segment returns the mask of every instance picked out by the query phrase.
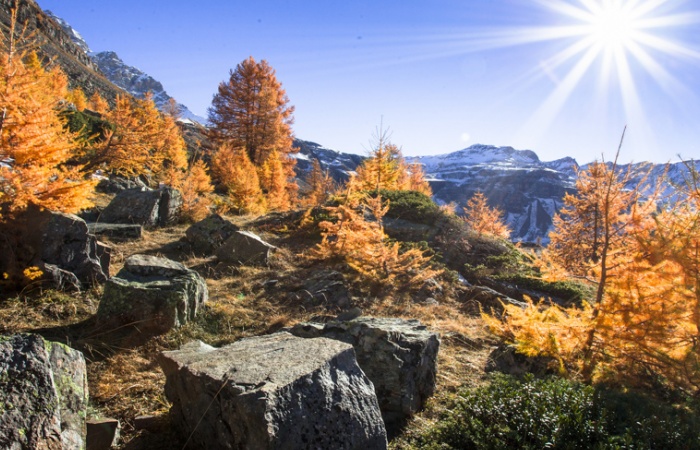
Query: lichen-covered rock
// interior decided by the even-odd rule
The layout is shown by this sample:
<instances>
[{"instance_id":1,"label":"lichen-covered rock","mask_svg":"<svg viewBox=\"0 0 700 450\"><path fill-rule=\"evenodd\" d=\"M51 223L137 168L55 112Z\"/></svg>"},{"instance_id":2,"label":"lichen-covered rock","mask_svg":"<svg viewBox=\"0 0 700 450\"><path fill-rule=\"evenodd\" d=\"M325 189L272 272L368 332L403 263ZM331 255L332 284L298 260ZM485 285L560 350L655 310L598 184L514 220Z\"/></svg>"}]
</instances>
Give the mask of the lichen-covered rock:
<instances>
[{"instance_id":1,"label":"lichen-covered rock","mask_svg":"<svg viewBox=\"0 0 700 450\"><path fill-rule=\"evenodd\" d=\"M149 227L164 226L177 221L182 205L182 196L176 189L166 187L155 190L144 188L129 189L119 192L104 210L100 218L100 222L110 223L137 224Z\"/></svg>"},{"instance_id":2,"label":"lichen-covered rock","mask_svg":"<svg viewBox=\"0 0 700 450\"><path fill-rule=\"evenodd\" d=\"M44 449L81 450L85 448L85 419L88 397L85 360L81 352L72 349L62 344L49 342L37 335L20 334L0 338L0 449Z\"/></svg>"},{"instance_id":3,"label":"lichen-covered rock","mask_svg":"<svg viewBox=\"0 0 700 450\"><path fill-rule=\"evenodd\" d=\"M228 263L244 265L261 265L263 266L268 264L270 255L277 248L272 245L264 241L254 233L245 231L236 231L230 236L216 252L216 254L220 261Z\"/></svg>"},{"instance_id":4,"label":"lichen-covered rock","mask_svg":"<svg viewBox=\"0 0 700 450\"><path fill-rule=\"evenodd\" d=\"M349 321L333 321L326 324L298 324L289 330L292 334L307 338L325 337L348 343L354 347L360 367L373 382L384 420L391 434L410 416L420 409L428 397L432 395L435 388L437 365L437 358L440 342L437 334L430 331L418 321L392 318L380 318L360 317Z\"/></svg>"},{"instance_id":5,"label":"lichen-covered rock","mask_svg":"<svg viewBox=\"0 0 700 450\"><path fill-rule=\"evenodd\" d=\"M202 448L233 449L358 449L366 450L387 448L387 438L372 385L357 364L352 347L342 342L325 339L302 339L285 332L272 335L246 339L218 349L209 346L198 341L188 344L178 351L163 352L160 363L166 375L165 394L172 403L171 415L187 437L192 433L191 441Z\"/></svg>"},{"instance_id":6,"label":"lichen-covered rock","mask_svg":"<svg viewBox=\"0 0 700 450\"><path fill-rule=\"evenodd\" d=\"M196 252L202 254L212 254L234 233L240 228L217 214L213 214L208 217L194 224L186 230L186 237Z\"/></svg>"},{"instance_id":7,"label":"lichen-covered rock","mask_svg":"<svg viewBox=\"0 0 700 450\"><path fill-rule=\"evenodd\" d=\"M180 263L164 258L146 255L133 255L127 259L123 268L105 284L105 288L97 313L98 321L119 326L132 324L145 334L160 334L193 320L202 304L208 300L208 292L205 280L196 272L187 268Z\"/></svg>"}]
</instances>

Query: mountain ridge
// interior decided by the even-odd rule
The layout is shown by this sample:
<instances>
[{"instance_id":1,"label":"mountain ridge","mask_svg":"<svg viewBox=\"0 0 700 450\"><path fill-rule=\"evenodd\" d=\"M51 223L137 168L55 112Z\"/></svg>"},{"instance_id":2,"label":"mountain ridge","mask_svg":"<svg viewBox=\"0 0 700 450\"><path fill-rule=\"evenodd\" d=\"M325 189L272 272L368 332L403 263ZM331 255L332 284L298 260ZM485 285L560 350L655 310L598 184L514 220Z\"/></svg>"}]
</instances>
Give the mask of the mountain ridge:
<instances>
[{"instance_id":1,"label":"mountain ridge","mask_svg":"<svg viewBox=\"0 0 700 450\"><path fill-rule=\"evenodd\" d=\"M172 97L167 93L161 82L139 69L126 63L113 51L92 52L89 45L78 31L73 28L66 20L55 15L49 9L43 12L58 24L77 47L81 49L95 65L98 70L113 84L138 98L144 98L148 92L152 93L154 102L158 108L162 110L167 107ZM185 104L177 103L182 117L206 125L206 119L191 112Z\"/></svg>"}]
</instances>

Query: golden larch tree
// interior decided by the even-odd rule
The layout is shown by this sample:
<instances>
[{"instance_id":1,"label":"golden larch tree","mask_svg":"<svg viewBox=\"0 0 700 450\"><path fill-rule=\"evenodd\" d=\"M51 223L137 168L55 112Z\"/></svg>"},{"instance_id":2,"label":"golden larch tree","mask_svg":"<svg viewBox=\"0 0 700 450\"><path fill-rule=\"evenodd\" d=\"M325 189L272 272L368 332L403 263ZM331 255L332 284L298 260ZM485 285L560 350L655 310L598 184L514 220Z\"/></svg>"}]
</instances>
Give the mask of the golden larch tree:
<instances>
[{"instance_id":1,"label":"golden larch tree","mask_svg":"<svg viewBox=\"0 0 700 450\"><path fill-rule=\"evenodd\" d=\"M158 111L149 93L143 100L124 95L117 96L115 107L105 113L105 118L115 125L115 131L108 134L107 138L96 146L92 165L105 164L111 172L126 176L134 176L142 174L154 177L158 180L162 180L166 169L173 167L183 170L187 167L186 145L174 119L170 116L164 115Z\"/></svg>"},{"instance_id":2,"label":"golden larch tree","mask_svg":"<svg viewBox=\"0 0 700 450\"><path fill-rule=\"evenodd\" d=\"M467 202L464 208L464 220L470 228L480 235L485 235L505 239L509 238L511 231L504 221L504 213L499 208L488 206L487 200L482 192L476 192Z\"/></svg>"},{"instance_id":3,"label":"golden larch tree","mask_svg":"<svg viewBox=\"0 0 700 450\"><path fill-rule=\"evenodd\" d=\"M506 306L505 322L485 315L491 327L526 354L555 356L563 366L573 368L587 381L610 378L639 382L651 373L663 376L677 387L697 391L700 384L698 352L698 306L695 280L683 263L683 248L693 252L692 237L689 241L685 232L693 233L693 225L698 218L693 218L692 196L681 203L668 205L659 213L654 190L643 199L638 191L627 189L631 175L617 173L616 164L595 163L579 174L577 195L566 196L565 206L552 234L554 246L542 252L547 256L547 270L553 265L561 266L555 272L587 279L598 285L595 298L579 307L564 308L530 304L525 308Z\"/></svg>"},{"instance_id":4,"label":"golden larch tree","mask_svg":"<svg viewBox=\"0 0 700 450\"><path fill-rule=\"evenodd\" d=\"M210 136L213 141L219 144L225 143L245 150L249 159L258 170L261 181L271 178L262 172L264 164L271 158L280 160L285 181L286 199L282 202L272 198L272 194L268 194L268 200L274 204L286 203L288 208L296 197L297 186L293 179L296 160L291 155L299 151L293 147L292 123L294 107L289 104L289 100L272 67L264 60L257 63L253 57L249 57L230 71L229 81L221 82L209 108ZM263 189L268 190L263 184Z\"/></svg>"},{"instance_id":5,"label":"golden larch tree","mask_svg":"<svg viewBox=\"0 0 700 450\"><path fill-rule=\"evenodd\" d=\"M72 136L64 127L57 110L58 103L67 96L66 78L58 68L48 71L42 68L35 53L27 54L26 48L18 47L18 43L25 44L26 35L17 36L16 23L16 10L12 10L11 30L2 39L2 54L0 58L0 214L14 213L32 204L45 208L68 212L75 212L90 205L88 197L95 182L87 181L76 167L70 168L64 164L71 158L74 145Z\"/></svg>"},{"instance_id":6,"label":"golden larch tree","mask_svg":"<svg viewBox=\"0 0 700 450\"><path fill-rule=\"evenodd\" d=\"M235 147L230 144L222 144L212 157L212 171L214 176L226 189L233 208L242 213L259 214L264 213L267 207L265 198L262 191L256 168L251 162L245 149L241 147Z\"/></svg>"},{"instance_id":7,"label":"golden larch tree","mask_svg":"<svg viewBox=\"0 0 700 450\"><path fill-rule=\"evenodd\" d=\"M402 251L398 242L389 243L383 227L383 219L389 208L389 202L382 199L381 195L370 197L365 195L334 207L326 207L330 215L335 217L335 221L324 221L319 224L323 237L322 242L312 251L312 257L322 259L342 259L362 277L372 282L379 283L394 290L404 287L419 288L427 279L439 275L442 271L433 269L430 264L431 258L425 255L420 249L414 248ZM370 216L369 221L365 216Z\"/></svg>"},{"instance_id":8,"label":"golden larch tree","mask_svg":"<svg viewBox=\"0 0 700 450\"><path fill-rule=\"evenodd\" d=\"M309 186L309 190L304 199L303 202L306 206L320 206L324 204L335 189L334 181L327 170L323 170L318 159L314 158L312 162L312 168L306 180Z\"/></svg>"}]
</instances>

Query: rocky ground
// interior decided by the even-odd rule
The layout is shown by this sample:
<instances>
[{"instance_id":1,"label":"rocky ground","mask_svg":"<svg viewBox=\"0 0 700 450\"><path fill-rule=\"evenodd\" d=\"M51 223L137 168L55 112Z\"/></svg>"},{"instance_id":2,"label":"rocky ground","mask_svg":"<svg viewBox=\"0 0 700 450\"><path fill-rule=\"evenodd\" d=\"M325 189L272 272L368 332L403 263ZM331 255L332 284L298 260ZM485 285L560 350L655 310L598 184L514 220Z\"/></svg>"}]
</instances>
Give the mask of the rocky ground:
<instances>
[{"instance_id":1,"label":"rocky ground","mask_svg":"<svg viewBox=\"0 0 700 450\"><path fill-rule=\"evenodd\" d=\"M205 279L209 292L209 299L193 322L162 335L140 339L97 325L94 318L102 295L102 285L79 293L69 294L33 286L0 301L0 333L35 332L49 339L67 343L86 354L90 402L89 417L112 417L121 420L121 448L132 449L178 448L182 446L181 438L169 428L169 403L164 394L165 375L156 361L161 352L180 348L184 344L196 339L217 347L251 336L263 335L310 320L325 322L351 307L360 308L362 316L395 317L419 320L441 336L436 392L426 408L415 416L391 444L400 448L403 436L428 425L442 408L443 400L461 386L477 384L483 377L488 356L496 343L484 328L473 293L454 276L443 276L438 281L441 288L430 297L416 292L404 292L367 286L342 264L329 267L326 263L308 259L308 252L319 240L318 232L301 225L294 215L274 215L263 218L237 217L227 218L242 229L253 231L278 248L266 267L251 267L226 264L211 255L198 252L184 236L188 225L176 225L149 231L145 230L139 239L99 238L113 248L110 275L115 275L122 267L126 258L136 253L167 257L195 270ZM138 416L156 416L148 421L136 420Z\"/></svg>"}]
</instances>

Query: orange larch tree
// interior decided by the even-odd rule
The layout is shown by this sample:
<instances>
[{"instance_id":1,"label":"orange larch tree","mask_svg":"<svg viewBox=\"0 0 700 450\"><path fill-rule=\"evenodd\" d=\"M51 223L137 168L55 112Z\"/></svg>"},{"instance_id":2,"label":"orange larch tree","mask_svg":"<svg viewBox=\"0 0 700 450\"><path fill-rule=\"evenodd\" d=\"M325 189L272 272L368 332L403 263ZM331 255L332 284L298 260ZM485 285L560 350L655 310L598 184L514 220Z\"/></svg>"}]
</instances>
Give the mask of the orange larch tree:
<instances>
[{"instance_id":1,"label":"orange larch tree","mask_svg":"<svg viewBox=\"0 0 700 450\"><path fill-rule=\"evenodd\" d=\"M328 171L324 172L318 159L313 159L312 164L312 169L308 176L306 181L309 186L309 190L304 199L304 204L307 206L321 206L327 201L331 194L335 189L335 184Z\"/></svg>"},{"instance_id":2,"label":"orange larch tree","mask_svg":"<svg viewBox=\"0 0 700 450\"><path fill-rule=\"evenodd\" d=\"M75 212L90 205L88 197L95 183L86 180L77 167L69 167L64 164L71 158L74 145L72 135L65 129L57 111L58 103L67 96L66 78L57 68L49 71L42 68L35 54L27 53L27 48L21 48L18 44L25 44L26 35L21 32L18 39L16 27L16 11L13 9L11 30L2 39L2 54L0 58L0 214L15 213L30 204L66 212Z\"/></svg>"},{"instance_id":3,"label":"orange larch tree","mask_svg":"<svg viewBox=\"0 0 700 450\"><path fill-rule=\"evenodd\" d=\"M465 214L464 219L470 228L479 234L505 239L509 237L511 232L510 228L505 224L503 219L504 215L500 209L488 206L486 198L482 192L476 192L468 201L464 209Z\"/></svg>"},{"instance_id":4,"label":"orange larch tree","mask_svg":"<svg viewBox=\"0 0 700 450\"><path fill-rule=\"evenodd\" d=\"M209 108L210 134L213 141L219 144L228 144L235 148L245 149L249 160L259 171L258 175L261 181L271 181L270 176L263 173L263 167L267 161L269 167L278 160L281 164L286 193L281 200L273 197L280 192L277 185L271 192L267 192L268 202L282 209L288 209L296 198L297 185L293 180L296 160L290 156L298 151L293 146L292 124L294 107L289 105L289 100L281 84L277 79L273 68L264 60L256 62L254 58L250 57L231 70L229 80L221 82ZM263 190L268 191L268 186L262 185Z\"/></svg>"},{"instance_id":5,"label":"orange larch tree","mask_svg":"<svg viewBox=\"0 0 700 450\"><path fill-rule=\"evenodd\" d=\"M117 97L115 107L105 113L105 118L115 125L115 131L108 134L107 138L96 146L91 163L93 165L104 164L115 173L126 176L134 176L142 174L155 177L158 181L163 179L166 169L173 167L184 171L187 166L186 146L174 119L159 112L149 94L143 99L136 99L130 96L123 95Z\"/></svg>"},{"instance_id":6,"label":"orange larch tree","mask_svg":"<svg viewBox=\"0 0 700 450\"><path fill-rule=\"evenodd\" d=\"M233 208L242 213L259 214L264 213L267 207L255 166L251 162L244 148L237 148L230 144L222 144L212 157L212 172L215 177L226 189Z\"/></svg>"}]
</instances>

